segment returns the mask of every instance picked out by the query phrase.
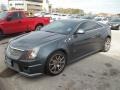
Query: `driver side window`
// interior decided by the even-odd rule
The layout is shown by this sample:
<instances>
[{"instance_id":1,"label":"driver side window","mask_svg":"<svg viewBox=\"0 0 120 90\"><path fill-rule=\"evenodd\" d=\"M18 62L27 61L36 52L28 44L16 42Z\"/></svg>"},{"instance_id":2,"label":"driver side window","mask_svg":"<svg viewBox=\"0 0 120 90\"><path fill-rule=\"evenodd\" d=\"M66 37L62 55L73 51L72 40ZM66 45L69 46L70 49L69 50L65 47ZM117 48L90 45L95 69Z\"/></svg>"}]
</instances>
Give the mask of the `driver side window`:
<instances>
[{"instance_id":1,"label":"driver side window","mask_svg":"<svg viewBox=\"0 0 120 90\"><path fill-rule=\"evenodd\" d=\"M19 12L15 12L11 15L12 19L13 20L20 19L21 18L21 14Z\"/></svg>"},{"instance_id":2,"label":"driver side window","mask_svg":"<svg viewBox=\"0 0 120 90\"><path fill-rule=\"evenodd\" d=\"M85 21L87 22L83 22L79 27L79 29L84 29L82 30L88 31L96 29L102 27L100 25L94 22L90 21Z\"/></svg>"}]
</instances>

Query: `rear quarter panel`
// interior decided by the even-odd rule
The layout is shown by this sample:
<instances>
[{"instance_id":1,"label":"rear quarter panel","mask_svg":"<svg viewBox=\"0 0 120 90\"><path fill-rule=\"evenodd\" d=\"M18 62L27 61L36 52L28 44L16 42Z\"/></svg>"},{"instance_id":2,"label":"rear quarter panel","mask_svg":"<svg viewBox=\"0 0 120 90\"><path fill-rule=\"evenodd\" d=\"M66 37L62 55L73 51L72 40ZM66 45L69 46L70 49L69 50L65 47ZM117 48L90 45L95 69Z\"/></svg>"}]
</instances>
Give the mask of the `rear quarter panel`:
<instances>
[{"instance_id":1,"label":"rear quarter panel","mask_svg":"<svg viewBox=\"0 0 120 90\"><path fill-rule=\"evenodd\" d=\"M32 18L27 18L25 19L27 24L28 24L28 29L29 27L30 31L34 31L37 25L40 24L44 26L45 25L46 25L50 23L50 18L48 17L30 17Z\"/></svg>"},{"instance_id":2,"label":"rear quarter panel","mask_svg":"<svg viewBox=\"0 0 120 90\"><path fill-rule=\"evenodd\" d=\"M100 33L101 31L101 37L103 40L104 41L108 35L109 36L111 37L111 30L109 26L109 25L104 24L100 24L104 27L102 27Z\"/></svg>"}]
</instances>

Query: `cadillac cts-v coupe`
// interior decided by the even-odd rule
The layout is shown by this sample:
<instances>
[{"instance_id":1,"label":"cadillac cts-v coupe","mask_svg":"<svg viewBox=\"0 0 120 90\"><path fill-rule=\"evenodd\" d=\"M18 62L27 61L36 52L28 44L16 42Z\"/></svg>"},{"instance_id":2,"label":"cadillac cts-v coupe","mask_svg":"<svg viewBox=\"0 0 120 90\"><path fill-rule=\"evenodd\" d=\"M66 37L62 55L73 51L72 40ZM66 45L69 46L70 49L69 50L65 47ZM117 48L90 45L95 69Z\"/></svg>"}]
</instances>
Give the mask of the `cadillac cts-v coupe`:
<instances>
[{"instance_id":1,"label":"cadillac cts-v coupe","mask_svg":"<svg viewBox=\"0 0 120 90\"><path fill-rule=\"evenodd\" d=\"M38 31L32 32L26 35L20 36L17 37L10 40L8 45L6 49L5 60L6 65L10 68L24 75L30 76L34 76L44 73L51 75L57 75L61 73L64 69L66 65L75 61L79 60L84 57L92 54L96 52L102 51L106 52L110 49L111 37L111 32L110 27L101 23L89 20L59 20L61 21L56 21L42 28L41 31Z\"/></svg>"}]
</instances>

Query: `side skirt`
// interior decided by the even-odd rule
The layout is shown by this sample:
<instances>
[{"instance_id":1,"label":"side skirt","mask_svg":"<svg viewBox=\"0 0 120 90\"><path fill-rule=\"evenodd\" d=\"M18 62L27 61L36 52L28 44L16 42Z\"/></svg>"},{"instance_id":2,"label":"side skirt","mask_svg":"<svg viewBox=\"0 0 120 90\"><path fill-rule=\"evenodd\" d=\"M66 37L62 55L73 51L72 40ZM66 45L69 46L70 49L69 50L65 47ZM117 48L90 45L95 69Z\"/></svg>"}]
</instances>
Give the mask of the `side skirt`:
<instances>
[{"instance_id":1,"label":"side skirt","mask_svg":"<svg viewBox=\"0 0 120 90\"><path fill-rule=\"evenodd\" d=\"M101 51L100 50L98 51L94 51L86 54L77 58L72 60L69 62L67 62L68 65L78 61L85 58L97 53Z\"/></svg>"}]
</instances>

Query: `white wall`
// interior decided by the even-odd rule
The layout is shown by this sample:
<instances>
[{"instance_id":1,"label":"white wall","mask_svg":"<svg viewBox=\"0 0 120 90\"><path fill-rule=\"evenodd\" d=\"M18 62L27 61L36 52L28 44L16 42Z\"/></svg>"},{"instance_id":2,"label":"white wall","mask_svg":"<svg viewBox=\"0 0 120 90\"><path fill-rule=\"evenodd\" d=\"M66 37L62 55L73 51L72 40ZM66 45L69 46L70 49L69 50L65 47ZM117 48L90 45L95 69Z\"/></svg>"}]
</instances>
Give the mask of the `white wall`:
<instances>
[{"instance_id":1,"label":"white wall","mask_svg":"<svg viewBox=\"0 0 120 90\"><path fill-rule=\"evenodd\" d=\"M9 1L9 9L12 9L10 8L15 7L17 9L22 9L26 11L27 11L27 4L42 5L42 4L36 2L26 1ZM11 5L12 3L12 7ZM17 5L16 6L16 4L17 4Z\"/></svg>"},{"instance_id":2,"label":"white wall","mask_svg":"<svg viewBox=\"0 0 120 90\"><path fill-rule=\"evenodd\" d=\"M13 7L17 9L22 9L26 11L27 9L26 2L24 1L9 1L9 9L11 9Z\"/></svg>"},{"instance_id":3,"label":"white wall","mask_svg":"<svg viewBox=\"0 0 120 90\"><path fill-rule=\"evenodd\" d=\"M43 0L43 11L45 9L46 12L49 12L49 2L48 1L50 0Z\"/></svg>"},{"instance_id":4,"label":"white wall","mask_svg":"<svg viewBox=\"0 0 120 90\"><path fill-rule=\"evenodd\" d=\"M2 9L6 9L7 11L8 7L8 0L0 0L0 8ZM4 8L1 8L2 7Z\"/></svg>"}]
</instances>

